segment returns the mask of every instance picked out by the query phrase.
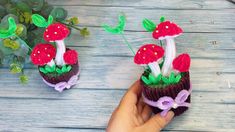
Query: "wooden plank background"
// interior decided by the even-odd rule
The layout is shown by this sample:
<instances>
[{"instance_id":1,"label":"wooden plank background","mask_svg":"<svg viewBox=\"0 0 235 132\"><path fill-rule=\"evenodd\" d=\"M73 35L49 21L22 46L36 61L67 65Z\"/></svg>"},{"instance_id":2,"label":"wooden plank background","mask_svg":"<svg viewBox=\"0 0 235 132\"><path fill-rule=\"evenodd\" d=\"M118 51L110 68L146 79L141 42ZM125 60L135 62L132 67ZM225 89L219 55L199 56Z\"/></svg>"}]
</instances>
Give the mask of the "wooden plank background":
<instances>
[{"instance_id":1,"label":"wooden plank background","mask_svg":"<svg viewBox=\"0 0 235 132\"><path fill-rule=\"evenodd\" d=\"M16 76L9 73L8 69L4 68L0 68L0 132L22 131L45 132L71 132L75 131L84 132L96 132L105 131L107 123L112 112L127 89L140 75L144 71L133 63L133 57L131 53L124 44L120 36L111 35L101 30L100 25L105 22L114 25L119 12L125 12L128 20L125 34L135 49L146 43L154 43L150 33L145 32L141 26L141 19L148 18L158 22L159 17L163 15L168 19L174 21L184 29L185 33L176 39L177 47L177 53L187 52L192 56L191 79L193 84L192 107L183 115L174 119L174 121L163 131L218 131L235 132L235 36L235 8L233 0L94 0L47 0L52 4L56 6L62 6L68 10L70 16L78 16L82 26L87 26L91 32L90 36L84 39L76 33L66 40L69 47L76 49L79 53L79 57L81 64L81 74L80 83L73 88L62 93L59 93L47 87L42 81L36 68L29 66L25 71L30 78L28 85L20 85Z\"/></svg>"}]
</instances>

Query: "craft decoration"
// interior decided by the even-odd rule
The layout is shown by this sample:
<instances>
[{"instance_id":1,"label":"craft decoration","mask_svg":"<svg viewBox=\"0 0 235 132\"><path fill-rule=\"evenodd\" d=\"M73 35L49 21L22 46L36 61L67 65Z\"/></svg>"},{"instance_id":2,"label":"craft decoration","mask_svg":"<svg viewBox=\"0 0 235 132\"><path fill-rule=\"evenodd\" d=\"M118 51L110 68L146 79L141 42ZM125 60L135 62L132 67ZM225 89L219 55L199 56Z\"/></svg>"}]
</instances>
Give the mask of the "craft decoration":
<instances>
[{"instance_id":1,"label":"craft decoration","mask_svg":"<svg viewBox=\"0 0 235 132\"><path fill-rule=\"evenodd\" d=\"M49 15L48 22L46 22L45 18L37 14L33 14L32 17L33 23L38 26L46 28L43 36L45 40L46 41L51 42L55 42L56 44L56 49L52 44L48 43L46 44L40 43L35 46L30 56L33 64L38 65L39 71L39 72L43 78L43 81L49 86L54 87L57 91L61 92L65 89L70 89L73 85L77 84L78 77L79 73L78 56L78 53L74 50L69 49L65 47L64 39L69 35L70 31L66 26L60 23L52 23L53 17Z\"/></svg>"},{"instance_id":2,"label":"craft decoration","mask_svg":"<svg viewBox=\"0 0 235 132\"><path fill-rule=\"evenodd\" d=\"M44 41L43 35L45 28L54 23L60 23L66 26L70 30L77 30L81 36L85 37L89 35L89 30L85 27L79 27L79 21L78 17L74 16L68 17L68 12L62 7L54 6L49 3L45 0L0 0L0 67L9 68L10 73L14 74L19 77L19 82L23 83L27 83L28 78L27 74L24 73L25 69L25 65L30 65L30 58L31 50L39 43L48 43Z\"/></svg>"},{"instance_id":3,"label":"craft decoration","mask_svg":"<svg viewBox=\"0 0 235 132\"><path fill-rule=\"evenodd\" d=\"M139 65L144 66L145 70L141 77L140 81L142 89L142 93L144 100L147 104L151 106L154 113L161 113L161 116L165 116L169 110L172 110L175 114L177 116L181 114L189 108L190 104L190 98L191 90L189 73L190 63L191 62L190 57L187 53L182 54L175 58L176 54L176 49L175 45L174 38L182 34L183 30L176 24L170 21L165 21L164 17L160 17L160 22L157 26L153 21L146 19L143 20L142 24L146 31L152 32L152 38L159 40L160 46L156 44L145 44L139 48L139 50L135 53L131 45L123 35L124 32L125 18L122 14L119 18L119 23L116 27L112 27L105 25L103 26L104 30L113 34L121 34L125 42L134 55L134 62ZM163 47L164 43L162 40L166 40L166 45L164 49Z\"/></svg>"}]
</instances>

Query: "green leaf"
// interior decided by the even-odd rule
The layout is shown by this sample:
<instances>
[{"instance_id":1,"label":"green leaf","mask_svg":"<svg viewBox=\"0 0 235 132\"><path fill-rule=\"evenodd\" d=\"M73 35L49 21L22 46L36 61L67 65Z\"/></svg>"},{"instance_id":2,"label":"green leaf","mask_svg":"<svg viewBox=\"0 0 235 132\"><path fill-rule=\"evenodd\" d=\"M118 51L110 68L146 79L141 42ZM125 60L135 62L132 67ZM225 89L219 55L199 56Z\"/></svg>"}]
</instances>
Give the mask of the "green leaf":
<instances>
[{"instance_id":1,"label":"green leaf","mask_svg":"<svg viewBox=\"0 0 235 132\"><path fill-rule=\"evenodd\" d=\"M10 65L10 72L14 74L19 73L23 72L22 71L22 65L18 63L13 63L11 64Z\"/></svg>"},{"instance_id":2,"label":"green leaf","mask_svg":"<svg viewBox=\"0 0 235 132\"><path fill-rule=\"evenodd\" d=\"M84 28L80 30L80 34L84 37L88 36L90 33L87 28Z\"/></svg>"},{"instance_id":3,"label":"green leaf","mask_svg":"<svg viewBox=\"0 0 235 132\"><path fill-rule=\"evenodd\" d=\"M67 67L67 72L69 72L72 68L70 65Z\"/></svg>"},{"instance_id":4,"label":"green leaf","mask_svg":"<svg viewBox=\"0 0 235 132\"><path fill-rule=\"evenodd\" d=\"M39 69L42 73L47 74L49 72L47 71L42 67L39 68Z\"/></svg>"},{"instance_id":5,"label":"green leaf","mask_svg":"<svg viewBox=\"0 0 235 132\"><path fill-rule=\"evenodd\" d=\"M167 77L162 76L162 81L166 84L170 84L170 83Z\"/></svg>"},{"instance_id":6,"label":"green leaf","mask_svg":"<svg viewBox=\"0 0 235 132\"><path fill-rule=\"evenodd\" d=\"M106 24L102 25L103 29L107 32L114 34L121 34L124 30L126 22L126 19L124 15L119 15L119 22L117 26L113 27L110 26Z\"/></svg>"},{"instance_id":7,"label":"green leaf","mask_svg":"<svg viewBox=\"0 0 235 132\"><path fill-rule=\"evenodd\" d=\"M141 76L141 78L146 85L150 85L151 83L152 82L148 80L145 76Z\"/></svg>"},{"instance_id":8,"label":"green leaf","mask_svg":"<svg viewBox=\"0 0 235 132\"><path fill-rule=\"evenodd\" d=\"M56 68L56 72L60 74L62 74L63 73L61 69L60 68Z\"/></svg>"},{"instance_id":9,"label":"green leaf","mask_svg":"<svg viewBox=\"0 0 235 132\"><path fill-rule=\"evenodd\" d=\"M28 4L31 6L34 11L40 11L41 10L43 6L45 1L43 0L27 0Z\"/></svg>"},{"instance_id":10,"label":"green leaf","mask_svg":"<svg viewBox=\"0 0 235 132\"><path fill-rule=\"evenodd\" d=\"M52 72L53 72L53 68L47 65L45 66L45 70L49 72L49 73Z\"/></svg>"},{"instance_id":11,"label":"green leaf","mask_svg":"<svg viewBox=\"0 0 235 132\"><path fill-rule=\"evenodd\" d=\"M33 22L36 26L44 28L49 26L49 23L51 24L53 20L52 16L51 18L50 16L49 19L50 22L47 22L44 17L38 14L33 14L32 16L32 20Z\"/></svg>"},{"instance_id":12,"label":"green leaf","mask_svg":"<svg viewBox=\"0 0 235 132\"><path fill-rule=\"evenodd\" d=\"M165 21L165 17L163 16L160 17L160 22L164 22Z\"/></svg>"},{"instance_id":13,"label":"green leaf","mask_svg":"<svg viewBox=\"0 0 235 132\"><path fill-rule=\"evenodd\" d=\"M181 77L181 76L182 75L178 74L175 79L175 83L178 83L180 81Z\"/></svg>"},{"instance_id":14,"label":"green leaf","mask_svg":"<svg viewBox=\"0 0 235 132\"><path fill-rule=\"evenodd\" d=\"M156 80L154 76L150 73L149 76L149 80L152 84L156 84Z\"/></svg>"},{"instance_id":15,"label":"green leaf","mask_svg":"<svg viewBox=\"0 0 235 132\"><path fill-rule=\"evenodd\" d=\"M16 2L16 7L23 12L27 12L32 13L32 11L28 4L25 2L23 2L19 1L21 2Z\"/></svg>"},{"instance_id":16,"label":"green leaf","mask_svg":"<svg viewBox=\"0 0 235 132\"><path fill-rule=\"evenodd\" d=\"M8 20L9 25L8 30L3 30L5 29L0 30L0 38L7 38L14 35L14 33L17 27L15 22L13 18L11 17L9 17Z\"/></svg>"},{"instance_id":17,"label":"green leaf","mask_svg":"<svg viewBox=\"0 0 235 132\"><path fill-rule=\"evenodd\" d=\"M53 17L50 15L49 15L47 24L49 25L53 23Z\"/></svg>"},{"instance_id":18,"label":"green leaf","mask_svg":"<svg viewBox=\"0 0 235 132\"><path fill-rule=\"evenodd\" d=\"M65 20L65 19L67 16L67 11L64 9L60 7L56 7L58 8L54 8L51 12L50 15L54 18L59 21L61 21Z\"/></svg>"},{"instance_id":19,"label":"green leaf","mask_svg":"<svg viewBox=\"0 0 235 132\"><path fill-rule=\"evenodd\" d=\"M61 70L63 73L67 72L66 64L65 66L64 64Z\"/></svg>"},{"instance_id":20,"label":"green leaf","mask_svg":"<svg viewBox=\"0 0 235 132\"><path fill-rule=\"evenodd\" d=\"M20 78L20 82L23 84L26 84L28 81L28 76L27 76L23 74L24 75L20 75L19 80Z\"/></svg>"},{"instance_id":21,"label":"green leaf","mask_svg":"<svg viewBox=\"0 0 235 132\"><path fill-rule=\"evenodd\" d=\"M145 31L152 32L155 30L156 26L156 24L150 20L146 19L144 19L142 23L143 27L147 30Z\"/></svg>"}]
</instances>

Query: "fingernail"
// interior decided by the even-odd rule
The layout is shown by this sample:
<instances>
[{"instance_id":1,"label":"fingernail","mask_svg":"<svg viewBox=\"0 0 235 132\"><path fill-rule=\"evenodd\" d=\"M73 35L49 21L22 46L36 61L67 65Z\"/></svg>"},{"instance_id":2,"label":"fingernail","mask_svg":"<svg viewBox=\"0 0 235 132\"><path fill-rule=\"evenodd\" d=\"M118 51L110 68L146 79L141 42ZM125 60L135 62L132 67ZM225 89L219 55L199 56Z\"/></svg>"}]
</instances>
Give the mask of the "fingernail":
<instances>
[{"instance_id":1,"label":"fingernail","mask_svg":"<svg viewBox=\"0 0 235 132\"><path fill-rule=\"evenodd\" d=\"M165 118L167 122L171 121L174 116L174 112L170 111L169 111L166 116Z\"/></svg>"}]
</instances>

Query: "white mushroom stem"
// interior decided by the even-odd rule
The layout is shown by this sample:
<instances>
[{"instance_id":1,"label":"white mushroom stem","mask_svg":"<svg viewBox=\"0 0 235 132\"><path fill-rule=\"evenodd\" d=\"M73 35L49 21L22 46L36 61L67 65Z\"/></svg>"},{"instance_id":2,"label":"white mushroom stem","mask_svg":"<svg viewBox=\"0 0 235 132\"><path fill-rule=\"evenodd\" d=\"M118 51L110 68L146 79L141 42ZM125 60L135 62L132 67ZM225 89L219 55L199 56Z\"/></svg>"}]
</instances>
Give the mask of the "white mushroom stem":
<instances>
[{"instance_id":1,"label":"white mushroom stem","mask_svg":"<svg viewBox=\"0 0 235 132\"><path fill-rule=\"evenodd\" d=\"M165 56L164 65L163 63L162 72L163 76L167 76L169 75L172 68L172 63L176 55L176 49L174 39L172 36L171 38L167 38L166 41Z\"/></svg>"},{"instance_id":2,"label":"white mushroom stem","mask_svg":"<svg viewBox=\"0 0 235 132\"><path fill-rule=\"evenodd\" d=\"M63 57L63 53L64 54L66 49L65 48L64 40L59 40L54 42L56 42L56 45L57 49L56 54L55 61L57 65L61 66L65 64Z\"/></svg>"},{"instance_id":3,"label":"white mushroom stem","mask_svg":"<svg viewBox=\"0 0 235 132\"><path fill-rule=\"evenodd\" d=\"M55 63L53 59L51 61L46 64L49 65L51 67L52 67L56 64Z\"/></svg>"},{"instance_id":4,"label":"white mushroom stem","mask_svg":"<svg viewBox=\"0 0 235 132\"><path fill-rule=\"evenodd\" d=\"M151 70L152 74L156 77L161 73L160 68L157 62L156 61L154 62L148 64L148 65Z\"/></svg>"}]
</instances>

